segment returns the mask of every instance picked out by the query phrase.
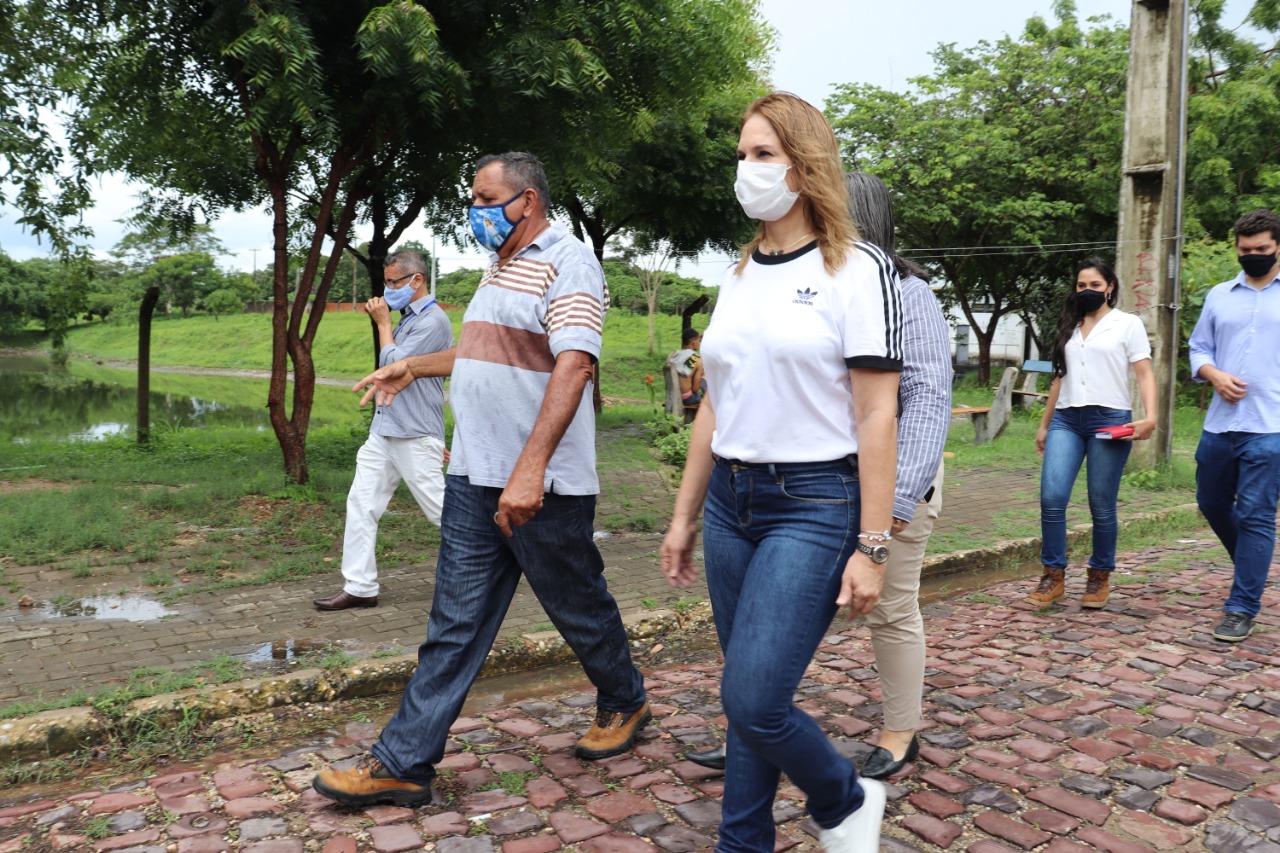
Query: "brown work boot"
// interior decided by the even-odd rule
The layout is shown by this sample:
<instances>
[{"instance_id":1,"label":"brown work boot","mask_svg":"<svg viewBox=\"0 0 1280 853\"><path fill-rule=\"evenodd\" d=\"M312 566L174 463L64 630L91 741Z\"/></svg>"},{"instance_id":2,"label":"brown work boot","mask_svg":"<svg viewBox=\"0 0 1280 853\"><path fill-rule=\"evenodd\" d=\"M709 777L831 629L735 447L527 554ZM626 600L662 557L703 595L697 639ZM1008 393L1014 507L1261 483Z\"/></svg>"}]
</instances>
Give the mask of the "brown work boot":
<instances>
[{"instance_id":1,"label":"brown work boot","mask_svg":"<svg viewBox=\"0 0 1280 853\"><path fill-rule=\"evenodd\" d=\"M1101 609L1107 604L1109 597L1109 586L1111 571L1091 568L1088 571L1086 590L1081 600L1081 607L1087 609Z\"/></svg>"},{"instance_id":2,"label":"brown work boot","mask_svg":"<svg viewBox=\"0 0 1280 853\"><path fill-rule=\"evenodd\" d=\"M578 741L575 752L578 757L590 760L597 760L620 754L630 749L638 732L650 721L652 717L647 701L642 707L628 714L597 708L596 721L587 733Z\"/></svg>"},{"instance_id":3,"label":"brown work boot","mask_svg":"<svg viewBox=\"0 0 1280 853\"><path fill-rule=\"evenodd\" d=\"M317 774L313 781L313 788L319 793L344 805L361 806L385 803L411 808L430 803L432 796L431 787L398 780L373 756L366 756L355 767L344 770L328 769Z\"/></svg>"},{"instance_id":4,"label":"brown work boot","mask_svg":"<svg viewBox=\"0 0 1280 853\"><path fill-rule=\"evenodd\" d=\"M1065 569L1045 566L1037 589L1028 596L1027 600L1038 607L1047 607L1065 596Z\"/></svg>"}]
</instances>

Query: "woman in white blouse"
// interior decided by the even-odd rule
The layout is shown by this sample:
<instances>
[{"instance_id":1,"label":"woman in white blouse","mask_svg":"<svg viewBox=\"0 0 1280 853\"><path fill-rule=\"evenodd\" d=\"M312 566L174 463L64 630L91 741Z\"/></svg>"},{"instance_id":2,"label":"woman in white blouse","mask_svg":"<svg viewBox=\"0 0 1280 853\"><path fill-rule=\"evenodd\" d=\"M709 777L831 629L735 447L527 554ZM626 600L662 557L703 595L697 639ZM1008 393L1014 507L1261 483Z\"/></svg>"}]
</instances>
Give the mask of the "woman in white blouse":
<instances>
[{"instance_id":1,"label":"woman in white blouse","mask_svg":"<svg viewBox=\"0 0 1280 853\"><path fill-rule=\"evenodd\" d=\"M1027 599L1042 608L1064 597L1067 560L1066 509L1082 462L1087 458L1087 491L1092 523L1093 550L1081 607L1098 610L1108 603L1110 574L1115 566L1117 531L1117 495L1132 440L1147 440L1153 432L1156 395L1149 340L1139 317L1116 310L1119 283L1110 265L1098 258L1087 258L1077 268L1075 289L1067 299L1052 355L1055 376L1035 442L1043 459L1041 485L1042 575L1038 587ZM1128 378L1130 367L1136 376L1145 418L1133 420Z\"/></svg>"},{"instance_id":2,"label":"woman in white blouse","mask_svg":"<svg viewBox=\"0 0 1280 853\"><path fill-rule=\"evenodd\" d=\"M686 587L698 573L693 552L701 514L707 581L724 658L721 699L728 720L725 778L717 853L774 853L776 842L772 803L783 772L803 792L827 853L873 853L877 848L886 793L883 783L859 778L852 764L833 749L825 729L794 703L796 690L838 607L858 616L871 612L880 598L888 556L895 478L898 379L904 362L898 274L883 251L856 238L835 135L819 110L791 94L775 93L752 103L742 121L735 192L746 214L761 223L739 262L725 277L701 348L709 389L694 421L685 471L660 557L670 583Z\"/></svg>"}]
</instances>

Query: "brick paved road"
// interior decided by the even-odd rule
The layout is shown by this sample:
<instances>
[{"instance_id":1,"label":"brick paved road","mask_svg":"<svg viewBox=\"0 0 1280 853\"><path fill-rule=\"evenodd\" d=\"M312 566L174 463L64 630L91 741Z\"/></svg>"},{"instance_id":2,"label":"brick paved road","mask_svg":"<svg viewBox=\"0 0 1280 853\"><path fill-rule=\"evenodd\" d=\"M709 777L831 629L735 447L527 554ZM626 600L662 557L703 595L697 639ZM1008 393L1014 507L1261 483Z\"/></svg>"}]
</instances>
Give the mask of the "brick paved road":
<instances>
[{"instance_id":1,"label":"brick paved road","mask_svg":"<svg viewBox=\"0 0 1280 853\"><path fill-rule=\"evenodd\" d=\"M1032 579L1007 582L929 607L925 744L918 765L894 781L881 849L890 853L945 850L971 853L1195 851L1277 853L1280 843L1280 594L1268 592L1260 632L1236 647L1209 638L1230 574L1213 542L1203 539L1122 555L1116 592L1106 611L1083 611L1078 607L1081 579L1073 577L1068 604L1037 613L1024 603ZM717 665L710 662L647 672L656 719L633 754L594 764L572 758L571 744L589 722L591 698L575 691L476 710L455 725L441 789L450 799L419 810L379 807L350 811L333 807L307 788L315 769L361 754L379 724L350 721L333 705L333 735L264 759L223 759L218 765L158 768L157 775L108 778L39 792L8 791L0 799L0 852L63 850L275 853L430 850L440 853L547 853L562 849L599 853L698 850L714 843L721 779L679 757L683 744L707 744L721 734ZM800 699L850 757L860 761L879 718L872 651L861 627L829 635L800 689ZM780 850L816 849L798 792L784 783L776 808ZM503 773L527 774L523 794L494 787Z\"/></svg>"}]
</instances>

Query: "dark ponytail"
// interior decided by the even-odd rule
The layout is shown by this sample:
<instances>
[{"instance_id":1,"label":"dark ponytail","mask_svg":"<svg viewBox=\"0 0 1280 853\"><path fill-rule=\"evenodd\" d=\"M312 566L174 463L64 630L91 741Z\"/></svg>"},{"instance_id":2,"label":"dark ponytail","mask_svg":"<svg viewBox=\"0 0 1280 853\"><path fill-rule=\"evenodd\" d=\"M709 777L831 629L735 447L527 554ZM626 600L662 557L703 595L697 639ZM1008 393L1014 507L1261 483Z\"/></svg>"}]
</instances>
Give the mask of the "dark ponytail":
<instances>
[{"instance_id":1,"label":"dark ponytail","mask_svg":"<svg viewBox=\"0 0 1280 853\"><path fill-rule=\"evenodd\" d=\"M1065 349L1082 318L1075 295L1075 282L1073 281L1062 311L1052 350L1053 377L1063 378L1066 373ZM1091 257L1083 260L1075 268L1075 278L1086 269L1095 269L1112 288L1106 303L1112 308L1117 304L1119 284L1112 266L1100 257Z\"/></svg>"}]
</instances>

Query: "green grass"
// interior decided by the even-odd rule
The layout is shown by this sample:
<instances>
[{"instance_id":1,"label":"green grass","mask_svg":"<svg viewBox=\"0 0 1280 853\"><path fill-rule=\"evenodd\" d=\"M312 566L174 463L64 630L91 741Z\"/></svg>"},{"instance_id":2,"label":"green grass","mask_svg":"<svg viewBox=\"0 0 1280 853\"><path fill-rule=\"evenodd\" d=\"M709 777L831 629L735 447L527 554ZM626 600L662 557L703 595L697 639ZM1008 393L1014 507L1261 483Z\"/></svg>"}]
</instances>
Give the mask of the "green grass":
<instances>
[{"instance_id":1,"label":"green grass","mask_svg":"<svg viewBox=\"0 0 1280 853\"><path fill-rule=\"evenodd\" d=\"M90 693L82 691L47 700L42 697L15 702L0 707L0 720L22 717L48 710L91 705L110 718L119 717L130 702L138 699L211 684L223 684L242 679L247 671L247 664L223 653L180 672L157 667L145 667L133 670L125 684Z\"/></svg>"},{"instance_id":2,"label":"green grass","mask_svg":"<svg viewBox=\"0 0 1280 853\"><path fill-rule=\"evenodd\" d=\"M152 327L152 365L199 367L238 370L271 370L271 315L246 314L224 317L156 318ZM656 319L654 354L648 352L648 317L613 308L607 315L601 364L601 392L607 397L648 404L645 376L653 376L658 392L658 407L661 408L662 368L666 356L680 347L680 317L660 314ZM368 318L362 314L341 312L326 314L317 333L313 355L318 376L354 381L374 369ZM137 325L95 322L73 328L68 337L70 352L108 361L131 361L137 358ZM449 310L456 337L460 329L463 309ZM154 389L164 391L165 374L152 374ZM189 377L177 378L185 389ZM705 316L695 323L705 328Z\"/></svg>"}]
</instances>

